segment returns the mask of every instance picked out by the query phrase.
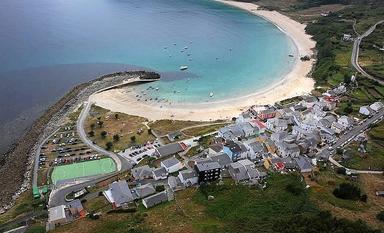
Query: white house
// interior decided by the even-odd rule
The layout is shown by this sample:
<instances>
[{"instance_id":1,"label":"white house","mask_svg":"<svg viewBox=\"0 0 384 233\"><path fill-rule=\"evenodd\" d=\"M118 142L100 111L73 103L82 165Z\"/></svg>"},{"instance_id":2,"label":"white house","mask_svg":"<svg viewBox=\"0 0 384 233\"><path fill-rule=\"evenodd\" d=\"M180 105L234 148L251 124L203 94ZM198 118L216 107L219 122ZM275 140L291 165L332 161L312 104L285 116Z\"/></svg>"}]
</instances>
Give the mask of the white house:
<instances>
[{"instance_id":1,"label":"white house","mask_svg":"<svg viewBox=\"0 0 384 233\"><path fill-rule=\"evenodd\" d=\"M343 116L339 117L339 118L337 122L342 125L346 128L348 128L352 126L353 126L354 122L355 121L351 118L347 116Z\"/></svg>"},{"instance_id":2,"label":"white house","mask_svg":"<svg viewBox=\"0 0 384 233\"><path fill-rule=\"evenodd\" d=\"M371 109L377 112L377 111L381 110L384 106L382 102L376 102L370 105L370 107Z\"/></svg>"},{"instance_id":3,"label":"white house","mask_svg":"<svg viewBox=\"0 0 384 233\"><path fill-rule=\"evenodd\" d=\"M293 143L291 144L285 142L281 142L276 144L279 152L280 156L284 158L285 157L289 157L287 156L294 157L298 157L300 153L300 149L299 149L298 145Z\"/></svg>"},{"instance_id":4,"label":"white house","mask_svg":"<svg viewBox=\"0 0 384 233\"><path fill-rule=\"evenodd\" d=\"M368 106L361 106L359 110L359 113L363 115L369 116L369 115L373 114L373 110Z\"/></svg>"},{"instance_id":5,"label":"white house","mask_svg":"<svg viewBox=\"0 0 384 233\"><path fill-rule=\"evenodd\" d=\"M194 185L198 183L198 177L197 173L193 170L184 170L179 172L178 177L182 183L183 183L185 187L188 187Z\"/></svg>"},{"instance_id":6,"label":"white house","mask_svg":"<svg viewBox=\"0 0 384 233\"><path fill-rule=\"evenodd\" d=\"M337 122L333 122L331 128L331 129L335 131L335 133L339 134L343 132L346 128L345 126Z\"/></svg>"},{"instance_id":7,"label":"white house","mask_svg":"<svg viewBox=\"0 0 384 233\"><path fill-rule=\"evenodd\" d=\"M272 119L267 119L266 125L268 130L275 132L278 132L286 130L288 127L288 121L284 119L274 118L270 118Z\"/></svg>"},{"instance_id":8,"label":"white house","mask_svg":"<svg viewBox=\"0 0 384 233\"><path fill-rule=\"evenodd\" d=\"M152 171L152 175L154 180L159 180L166 179L168 177L168 173L164 167L159 167L161 168L157 168Z\"/></svg>"},{"instance_id":9,"label":"white house","mask_svg":"<svg viewBox=\"0 0 384 233\"><path fill-rule=\"evenodd\" d=\"M265 153L267 153L267 149L265 148L261 142L255 141L257 142L253 142L246 144L245 145L249 151L249 155L248 156L251 160L255 160L259 158L262 158Z\"/></svg>"},{"instance_id":10,"label":"white house","mask_svg":"<svg viewBox=\"0 0 384 233\"><path fill-rule=\"evenodd\" d=\"M182 169L183 168L183 164L177 159L175 157L171 157L171 158L161 161L161 167L164 167L167 172L169 173L173 173Z\"/></svg>"}]
</instances>

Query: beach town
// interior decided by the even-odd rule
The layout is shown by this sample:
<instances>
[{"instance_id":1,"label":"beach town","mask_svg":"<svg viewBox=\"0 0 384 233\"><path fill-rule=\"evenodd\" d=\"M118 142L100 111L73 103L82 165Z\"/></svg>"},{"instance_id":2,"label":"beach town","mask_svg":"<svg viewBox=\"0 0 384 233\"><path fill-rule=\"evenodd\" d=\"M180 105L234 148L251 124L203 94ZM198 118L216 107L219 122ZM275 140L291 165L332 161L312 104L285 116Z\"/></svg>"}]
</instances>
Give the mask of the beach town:
<instances>
[{"instance_id":1,"label":"beach town","mask_svg":"<svg viewBox=\"0 0 384 233\"><path fill-rule=\"evenodd\" d=\"M256 4L235 1L215 0L230 6L239 8L272 22L293 41L298 52L293 68L284 78L260 91L234 98L219 100L214 99L214 93L207 93L207 97L214 100L200 103L173 103L164 99L152 99L147 93L159 91L156 84L162 77L154 72L120 72L108 75L90 83L80 91L50 120L33 148L33 152L28 161L28 170L21 188L12 197L12 202L0 208L1 213L6 217L18 203L18 199L27 195L32 196L35 209L20 220L7 222L0 230L9 229L22 222L43 226L45 231L66 232L87 227L81 223L96 224L94 229L124 215L130 217L118 222L129 229L137 230L135 226L151 225L163 232L181 231L197 218L199 223L204 222L216 232L221 226L218 220L202 213L202 206L213 206L219 209L233 201L232 205L249 201L254 205L259 204L241 196L240 192L271 196L279 192L295 201L300 197L291 209L310 208L301 202L309 202L308 193L315 196L311 200L320 206L324 199L328 209L345 207L352 204L378 214L384 191L380 178L384 173L380 162L364 163L364 159L370 160L374 149L381 151L380 137L376 133L381 130L384 114L384 105L381 97L367 98L363 104L351 98L362 89L367 92L381 93L374 85L364 86L368 80L381 84L379 79L364 72L358 62L361 37L354 38L346 33L337 36L342 43L353 45L352 62L357 68L325 87L315 86L315 80L311 78L317 59L315 51L316 41L305 31L306 25L276 11L261 9ZM378 182L373 187L357 188L368 177ZM374 226L380 226L369 212L363 219ZM240 195L239 200L223 199L222 193ZM345 195L342 188L355 190L353 198ZM151 85L144 91L138 92L140 85ZM27 224L13 229L22 231L28 228ZM275 199L268 200L267 206L275 206ZM172 211L173 220L163 216ZM343 212L337 209L334 213L344 217ZM249 209L239 204L238 211ZM320 17L328 17L329 13L322 13ZM186 71L188 66L181 66L180 70ZM353 215L352 220L361 219ZM368 199L373 205L367 206Z\"/></svg>"}]
</instances>

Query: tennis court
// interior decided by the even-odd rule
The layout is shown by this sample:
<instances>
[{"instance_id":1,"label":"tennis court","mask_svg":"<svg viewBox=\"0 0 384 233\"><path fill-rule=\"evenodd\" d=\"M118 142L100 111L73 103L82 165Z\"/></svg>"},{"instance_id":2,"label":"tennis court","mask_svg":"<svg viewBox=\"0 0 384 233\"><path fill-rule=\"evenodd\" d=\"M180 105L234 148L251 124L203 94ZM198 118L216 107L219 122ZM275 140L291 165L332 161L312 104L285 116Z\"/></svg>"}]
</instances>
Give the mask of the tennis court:
<instances>
[{"instance_id":1,"label":"tennis court","mask_svg":"<svg viewBox=\"0 0 384 233\"><path fill-rule=\"evenodd\" d=\"M58 181L63 180L77 178L86 176L90 176L109 173L116 170L116 166L114 162L111 158L105 158L103 159L90 161L71 164L68 165L56 166L53 171L51 177L54 184Z\"/></svg>"}]
</instances>

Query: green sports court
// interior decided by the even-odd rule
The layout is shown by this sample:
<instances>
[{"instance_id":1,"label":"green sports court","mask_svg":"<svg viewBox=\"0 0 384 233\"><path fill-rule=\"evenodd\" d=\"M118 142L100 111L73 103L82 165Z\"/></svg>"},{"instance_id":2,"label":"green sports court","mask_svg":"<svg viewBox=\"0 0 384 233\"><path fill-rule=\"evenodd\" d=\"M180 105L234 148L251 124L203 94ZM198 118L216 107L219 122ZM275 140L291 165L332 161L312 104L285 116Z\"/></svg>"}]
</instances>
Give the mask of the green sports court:
<instances>
[{"instance_id":1,"label":"green sports court","mask_svg":"<svg viewBox=\"0 0 384 233\"><path fill-rule=\"evenodd\" d=\"M57 181L76 178L82 177L89 176L104 174L112 172L116 170L116 166L114 162L111 158L105 158L103 159L90 161L70 164L68 165L56 166L53 171L51 176L53 184L56 184Z\"/></svg>"}]
</instances>

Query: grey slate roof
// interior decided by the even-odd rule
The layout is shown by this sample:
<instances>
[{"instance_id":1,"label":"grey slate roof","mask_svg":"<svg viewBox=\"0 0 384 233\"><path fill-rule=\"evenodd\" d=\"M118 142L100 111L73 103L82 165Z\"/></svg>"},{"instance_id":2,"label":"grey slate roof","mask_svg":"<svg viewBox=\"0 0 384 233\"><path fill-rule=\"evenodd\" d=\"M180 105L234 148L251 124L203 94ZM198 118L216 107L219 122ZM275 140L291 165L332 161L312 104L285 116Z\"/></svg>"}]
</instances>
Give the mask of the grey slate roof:
<instances>
[{"instance_id":1,"label":"grey slate roof","mask_svg":"<svg viewBox=\"0 0 384 233\"><path fill-rule=\"evenodd\" d=\"M218 162L222 168L226 167L227 166L231 163L232 163L231 159L229 157L226 153L222 153L222 154L211 156L210 159L215 162Z\"/></svg>"},{"instance_id":2,"label":"grey slate roof","mask_svg":"<svg viewBox=\"0 0 384 233\"><path fill-rule=\"evenodd\" d=\"M130 190L126 181L125 180L121 180L121 181L111 183L109 186L111 191L111 194L113 198L116 205L119 206L125 203L126 203L130 202L134 200L134 198Z\"/></svg>"},{"instance_id":3,"label":"grey slate roof","mask_svg":"<svg viewBox=\"0 0 384 233\"><path fill-rule=\"evenodd\" d=\"M209 148L216 152L218 152L222 151L223 147L224 146L220 143L215 143L210 145L209 144Z\"/></svg>"},{"instance_id":4,"label":"grey slate roof","mask_svg":"<svg viewBox=\"0 0 384 233\"><path fill-rule=\"evenodd\" d=\"M252 150L256 153L261 153L266 151L264 147L261 142L253 142L249 144L249 147L253 149Z\"/></svg>"},{"instance_id":5,"label":"grey slate roof","mask_svg":"<svg viewBox=\"0 0 384 233\"><path fill-rule=\"evenodd\" d=\"M168 184L173 191L176 191L184 188L184 186L179 178L174 176L169 176L168 179Z\"/></svg>"},{"instance_id":6,"label":"grey slate roof","mask_svg":"<svg viewBox=\"0 0 384 233\"><path fill-rule=\"evenodd\" d=\"M160 162L167 168L169 168L181 162L177 159L173 157L162 161Z\"/></svg>"},{"instance_id":7,"label":"grey slate roof","mask_svg":"<svg viewBox=\"0 0 384 233\"><path fill-rule=\"evenodd\" d=\"M183 150L182 146L178 143L171 143L173 144L168 144L160 147L156 149L160 156L162 157L172 155L183 151Z\"/></svg>"},{"instance_id":8,"label":"grey slate roof","mask_svg":"<svg viewBox=\"0 0 384 233\"><path fill-rule=\"evenodd\" d=\"M207 163L202 163L196 164L196 166L199 172L204 171L206 171L216 169L221 169L221 167L219 163L217 162L205 162Z\"/></svg>"},{"instance_id":9,"label":"grey slate roof","mask_svg":"<svg viewBox=\"0 0 384 233\"><path fill-rule=\"evenodd\" d=\"M196 177L197 177L197 173L193 170L183 170L178 173L183 177L184 180L190 179Z\"/></svg>"},{"instance_id":10,"label":"grey slate roof","mask_svg":"<svg viewBox=\"0 0 384 233\"><path fill-rule=\"evenodd\" d=\"M164 167L160 167L153 170L154 177L155 176L159 177L162 176L166 176L167 174L167 172L165 168Z\"/></svg>"},{"instance_id":11,"label":"grey slate roof","mask_svg":"<svg viewBox=\"0 0 384 233\"><path fill-rule=\"evenodd\" d=\"M147 197L142 200L143 203L146 203L147 207L148 208L152 207L161 203L168 201L168 196L166 192L167 191L162 191L164 192L160 192L151 196Z\"/></svg>"},{"instance_id":12,"label":"grey slate roof","mask_svg":"<svg viewBox=\"0 0 384 233\"><path fill-rule=\"evenodd\" d=\"M147 183L149 184L142 185L135 188L135 191L139 198L144 198L155 193L156 193L156 191L155 189L151 183Z\"/></svg>"},{"instance_id":13,"label":"grey slate roof","mask_svg":"<svg viewBox=\"0 0 384 233\"><path fill-rule=\"evenodd\" d=\"M153 168L149 167L148 165L144 165L144 166L137 167L132 169L131 172L132 172L132 176L137 180L141 180L146 178L147 177L152 177L152 174Z\"/></svg>"},{"instance_id":14,"label":"grey slate roof","mask_svg":"<svg viewBox=\"0 0 384 233\"><path fill-rule=\"evenodd\" d=\"M300 157L294 159L298 166L300 170L301 171L303 171L307 170L312 169L312 165L311 164L308 160L308 159L302 156L298 156Z\"/></svg>"},{"instance_id":15,"label":"grey slate roof","mask_svg":"<svg viewBox=\"0 0 384 233\"><path fill-rule=\"evenodd\" d=\"M239 182L248 180L252 179L256 179L260 177L259 171L255 168L254 169L254 164L250 161L246 159L245 160L241 160L237 162L233 163L230 164L229 169L228 169L230 174L233 179Z\"/></svg>"}]
</instances>

